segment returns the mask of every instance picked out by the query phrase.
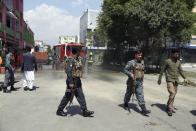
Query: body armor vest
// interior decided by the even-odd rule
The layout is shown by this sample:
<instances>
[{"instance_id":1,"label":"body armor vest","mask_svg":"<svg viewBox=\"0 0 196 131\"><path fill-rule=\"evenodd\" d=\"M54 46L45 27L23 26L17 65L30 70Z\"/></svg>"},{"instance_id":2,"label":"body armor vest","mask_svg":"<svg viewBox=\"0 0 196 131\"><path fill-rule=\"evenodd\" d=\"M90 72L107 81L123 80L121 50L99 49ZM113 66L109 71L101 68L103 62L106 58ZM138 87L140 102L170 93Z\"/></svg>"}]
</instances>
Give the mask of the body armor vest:
<instances>
[{"instance_id":1,"label":"body armor vest","mask_svg":"<svg viewBox=\"0 0 196 131\"><path fill-rule=\"evenodd\" d=\"M137 79L143 79L144 75L144 71L145 67L144 62L142 59L141 63L137 63L134 61L132 61L133 69L132 71L136 78Z\"/></svg>"},{"instance_id":2,"label":"body armor vest","mask_svg":"<svg viewBox=\"0 0 196 131\"><path fill-rule=\"evenodd\" d=\"M82 64L83 66L82 62L82 58L80 56L76 59L75 57L73 60L73 64L72 75L73 77L77 77L81 78L83 73L82 70Z\"/></svg>"}]
</instances>

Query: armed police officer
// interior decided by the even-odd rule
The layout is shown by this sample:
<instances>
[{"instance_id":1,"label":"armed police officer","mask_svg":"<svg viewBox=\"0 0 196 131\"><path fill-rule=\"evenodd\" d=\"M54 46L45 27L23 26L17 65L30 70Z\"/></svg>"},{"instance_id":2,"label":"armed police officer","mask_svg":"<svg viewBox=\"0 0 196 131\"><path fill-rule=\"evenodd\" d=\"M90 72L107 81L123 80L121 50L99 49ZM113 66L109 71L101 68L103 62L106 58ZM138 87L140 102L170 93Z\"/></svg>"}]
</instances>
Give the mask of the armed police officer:
<instances>
[{"instance_id":1,"label":"armed police officer","mask_svg":"<svg viewBox=\"0 0 196 131\"><path fill-rule=\"evenodd\" d=\"M15 82L14 77L14 72L15 70L13 66L14 64L14 59L13 55L14 49L10 48L8 48L7 51L6 59L5 68L5 77L3 87L3 92L6 93L10 93L11 90L12 91L16 91L16 89L14 87L14 80ZM11 87L10 91L7 89L7 88L10 83Z\"/></svg>"},{"instance_id":2,"label":"armed police officer","mask_svg":"<svg viewBox=\"0 0 196 131\"><path fill-rule=\"evenodd\" d=\"M172 54L171 58L167 59L161 69L161 71L158 79L158 83L160 86L163 73L165 73L166 80L167 84L167 88L170 95L167 103L167 112L169 116L172 116L172 113L175 113L173 105L175 97L177 93L177 89L179 81L179 74L184 78L184 82L188 83L188 78L187 80L184 74L181 66L181 62L177 59L179 59L180 51L177 49L173 49L171 53L173 53Z\"/></svg>"},{"instance_id":3,"label":"armed police officer","mask_svg":"<svg viewBox=\"0 0 196 131\"><path fill-rule=\"evenodd\" d=\"M80 104L83 116L86 117L90 116L95 113L92 111L88 111L87 109L85 97L83 93L81 80L80 79L82 76L82 57L80 57L80 50L77 48L73 48L72 51L72 57L69 57L67 61L66 67L65 69L67 74L67 78L66 82L67 84L67 88L64 96L63 99L62 99L57 111L56 114L62 116L66 116L67 114L67 113L63 111L66 106L67 105L69 101L73 101L70 99L74 99L72 97L73 93L79 103Z\"/></svg>"},{"instance_id":4,"label":"armed police officer","mask_svg":"<svg viewBox=\"0 0 196 131\"><path fill-rule=\"evenodd\" d=\"M147 110L145 104L143 89L143 85L144 71L145 66L144 65L144 61L142 59L142 53L140 50L136 50L138 51L135 51L135 59L134 59L128 62L124 69L124 73L128 76L127 84L127 88L124 99L124 107L129 110L128 103L130 101L131 95L135 94L138 101L139 106L141 107L142 113L144 115L146 115L150 113L150 110Z\"/></svg>"}]
</instances>

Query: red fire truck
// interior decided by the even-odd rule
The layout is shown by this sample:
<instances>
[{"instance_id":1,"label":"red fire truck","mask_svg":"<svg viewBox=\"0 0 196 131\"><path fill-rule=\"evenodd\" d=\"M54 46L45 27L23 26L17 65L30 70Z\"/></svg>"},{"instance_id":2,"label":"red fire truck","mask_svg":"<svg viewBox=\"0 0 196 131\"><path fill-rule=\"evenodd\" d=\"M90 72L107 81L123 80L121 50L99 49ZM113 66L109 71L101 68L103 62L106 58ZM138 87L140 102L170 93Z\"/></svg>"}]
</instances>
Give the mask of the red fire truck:
<instances>
[{"instance_id":1,"label":"red fire truck","mask_svg":"<svg viewBox=\"0 0 196 131\"><path fill-rule=\"evenodd\" d=\"M54 48L54 52L57 53L55 54L59 56L60 61L63 61L68 57L72 55L72 48L75 47L82 49L81 50L81 51L80 55L83 56L85 55L85 45L81 44L71 43L67 44L60 44L54 45L53 50Z\"/></svg>"}]
</instances>

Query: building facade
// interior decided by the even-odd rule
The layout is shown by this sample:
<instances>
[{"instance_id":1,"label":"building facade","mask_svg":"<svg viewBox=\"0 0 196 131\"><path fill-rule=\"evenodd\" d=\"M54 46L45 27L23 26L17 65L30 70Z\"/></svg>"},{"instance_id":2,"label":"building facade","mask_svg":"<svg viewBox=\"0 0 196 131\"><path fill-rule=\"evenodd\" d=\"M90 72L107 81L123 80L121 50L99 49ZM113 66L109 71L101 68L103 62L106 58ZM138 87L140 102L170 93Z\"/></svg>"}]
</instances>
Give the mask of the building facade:
<instances>
[{"instance_id":1,"label":"building facade","mask_svg":"<svg viewBox=\"0 0 196 131\"><path fill-rule=\"evenodd\" d=\"M40 52L44 52L44 42L41 40L35 40L35 48L36 46L38 50L36 51Z\"/></svg>"},{"instance_id":2,"label":"building facade","mask_svg":"<svg viewBox=\"0 0 196 131\"><path fill-rule=\"evenodd\" d=\"M78 43L78 36L59 36L59 44L63 44L74 43Z\"/></svg>"},{"instance_id":3,"label":"building facade","mask_svg":"<svg viewBox=\"0 0 196 131\"><path fill-rule=\"evenodd\" d=\"M80 20L80 43L83 43L88 46L89 43L88 42L87 36L89 32L91 32L95 30L97 26L97 18L100 12L101 11L95 10L91 10L87 9L81 17Z\"/></svg>"},{"instance_id":4,"label":"building facade","mask_svg":"<svg viewBox=\"0 0 196 131\"><path fill-rule=\"evenodd\" d=\"M5 57L5 53L4 52L6 48L14 48L15 50L15 55L14 53L16 63L18 62L19 64L20 60L20 55L23 50L23 48L26 46L30 46L31 48L34 44L34 34L25 21L24 22L23 15L23 0L1 0L0 3L0 55L3 57Z\"/></svg>"}]
</instances>

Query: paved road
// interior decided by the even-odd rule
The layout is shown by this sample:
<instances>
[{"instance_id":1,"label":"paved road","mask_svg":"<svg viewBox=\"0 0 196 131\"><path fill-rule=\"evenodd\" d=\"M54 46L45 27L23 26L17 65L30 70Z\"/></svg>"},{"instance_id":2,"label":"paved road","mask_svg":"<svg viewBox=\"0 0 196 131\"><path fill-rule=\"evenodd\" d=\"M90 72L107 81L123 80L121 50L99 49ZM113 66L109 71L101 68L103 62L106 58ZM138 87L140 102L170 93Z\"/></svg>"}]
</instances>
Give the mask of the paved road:
<instances>
[{"instance_id":1,"label":"paved road","mask_svg":"<svg viewBox=\"0 0 196 131\"><path fill-rule=\"evenodd\" d=\"M156 85L157 76L149 75L145 76L144 87L145 97L147 108L151 109L152 112L149 118L141 115L137 103L138 102L130 103L131 109L131 113L127 112L121 107L126 87L125 88L126 77L123 73L101 72L92 73L86 78L82 79L83 83L83 89L86 97L88 109L96 111L94 117L89 118L85 118L81 116L80 108L76 100L74 98L74 104L68 109L69 117L62 117L56 116L56 110L65 90L65 73L61 71L44 70L36 73L36 77L35 86L40 87L32 92L25 92L21 87L21 81L16 84L16 87L20 90L9 94L0 93L0 131L63 131L61 130L73 131L123 131L127 130L132 131L163 131L167 130L182 131L190 131L196 129L196 88L189 88L180 86L178 92L175 103L178 112L172 117L167 116L165 112L165 104L168 98L168 94L165 87L166 85L165 81L161 86ZM15 79L21 80L22 76L21 74L17 74ZM3 76L1 75L1 81L3 81Z\"/></svg>"}]
</instances>

